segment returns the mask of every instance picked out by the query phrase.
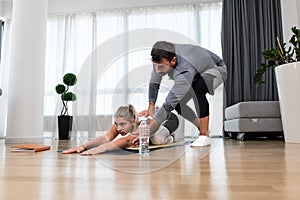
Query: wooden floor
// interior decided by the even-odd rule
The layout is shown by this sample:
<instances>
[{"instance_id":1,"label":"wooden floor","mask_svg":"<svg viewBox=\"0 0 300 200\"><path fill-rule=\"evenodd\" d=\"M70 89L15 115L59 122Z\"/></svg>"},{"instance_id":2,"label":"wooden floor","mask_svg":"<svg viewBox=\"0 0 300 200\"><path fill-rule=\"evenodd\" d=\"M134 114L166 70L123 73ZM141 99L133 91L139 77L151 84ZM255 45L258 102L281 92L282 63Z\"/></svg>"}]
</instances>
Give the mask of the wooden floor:
<instances>
[{"instance_id":1,"label":"wooden floor","mask_svg":"<svg viewBox=\"0 0 300 200\"><path fill-rule=\"evenodd\" d=\"M119 151L96 156L84 157L76 154L68 155L63 155L56 151L64 149L82 142L77 140L63 141L45 139L45 144L51 145L51 150L35 153L10 153L10 145L4 144L4 140L0 140L0 200L13 200L17 199L28 200L60 200L127 199L204 199L227 200L269 200L299 200L300 180L300 144L287 144L280 140L239 141L228 139L214 138L211 147L199 147L179 146L151 151L149 158L141 157L135 152Z\"/></svg>"}]
</instances>

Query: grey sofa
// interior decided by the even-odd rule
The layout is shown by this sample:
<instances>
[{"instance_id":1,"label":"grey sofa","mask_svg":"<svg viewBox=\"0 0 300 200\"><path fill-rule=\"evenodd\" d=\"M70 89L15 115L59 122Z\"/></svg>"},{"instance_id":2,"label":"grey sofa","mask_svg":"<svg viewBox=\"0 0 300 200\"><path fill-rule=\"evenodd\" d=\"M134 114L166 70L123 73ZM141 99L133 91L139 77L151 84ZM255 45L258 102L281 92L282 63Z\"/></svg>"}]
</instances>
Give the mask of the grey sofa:
<instances>
[{"instance_id":1,"label":"grey sofa","mask_svg":"<svg viewBox=\"0 0 300 200\"><path fill-rule=\"evenodd\" d=\"M250 136L267 136L282 135L283 130L282 126L280 110L278 101L250 101L246 102L241 102L226 108L225 111L225 117L224 130L226 134L230 137L240 139L238 140L243 140Z\"/></svg>"}]
</instances>

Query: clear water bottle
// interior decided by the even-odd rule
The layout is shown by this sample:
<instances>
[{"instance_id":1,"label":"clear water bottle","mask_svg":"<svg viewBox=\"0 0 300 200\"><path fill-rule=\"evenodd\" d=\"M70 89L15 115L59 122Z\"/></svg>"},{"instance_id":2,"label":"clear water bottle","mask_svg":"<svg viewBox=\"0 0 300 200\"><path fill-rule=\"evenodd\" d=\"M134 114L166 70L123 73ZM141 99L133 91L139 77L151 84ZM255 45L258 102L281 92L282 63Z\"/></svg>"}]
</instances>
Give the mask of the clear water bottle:
<instances>
[{"instance_id":1,"label":"clear water bottle","mask_svg":"<svg viewBox=\"0 0 300 200\"><path fill-rule=\"evenodd\" d=\"M149 148L150 129L150 128L148 124L147 125L147 120L146 118L142 118L139 128L139 154L143 156L149 156L150 151Z\"/></svg>"}]
</instances>

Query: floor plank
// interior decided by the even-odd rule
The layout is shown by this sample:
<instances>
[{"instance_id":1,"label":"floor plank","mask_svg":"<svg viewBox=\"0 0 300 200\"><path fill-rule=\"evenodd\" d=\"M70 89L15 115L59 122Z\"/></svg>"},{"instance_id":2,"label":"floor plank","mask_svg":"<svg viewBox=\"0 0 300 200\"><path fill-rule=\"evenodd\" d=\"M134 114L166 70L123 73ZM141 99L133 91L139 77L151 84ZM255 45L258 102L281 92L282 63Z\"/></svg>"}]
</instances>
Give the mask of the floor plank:
<instances>
[{"instance_id":1,"label":"floor plank","mask_svg":"<svg viewBox=\"0 0 300 200\"><path fill-rule=\"evenodd\" d=\"M300 144L289 144L279 140L263 140L239 141L228 139L214 138L211 147L191 147L184 145L150 151L150 158L140 156L134 152L120 150L100 155L84 157L77 154L65 155L60 154L57 150L66 149L84 141L81 140L60 141L46 138L44 144L51 145L51 149L47 151L34 153L10 153L10 144L4 144L4 140L0 140L0 199L6 200L21 199L25 200L40 199L63 199L73 200L92 199L210 199L222 200L281 199L299 199L298 191L300 187Z\"/></svg>"}]
</instances>

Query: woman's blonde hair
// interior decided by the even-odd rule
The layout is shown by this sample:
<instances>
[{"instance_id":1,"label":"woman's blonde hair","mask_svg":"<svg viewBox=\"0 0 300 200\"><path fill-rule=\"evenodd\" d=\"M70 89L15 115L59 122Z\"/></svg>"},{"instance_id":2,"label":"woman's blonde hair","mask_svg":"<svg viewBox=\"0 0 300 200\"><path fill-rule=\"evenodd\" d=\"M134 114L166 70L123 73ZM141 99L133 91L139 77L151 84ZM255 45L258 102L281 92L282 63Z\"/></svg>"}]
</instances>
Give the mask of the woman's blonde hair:
<instances>
[{"instance_id":1,"label":"woman's blonde hair","mask_svg":"<svg viewBox=\"0 0 300 200\"><path fill-rule=\"evenodd\" d=\"M135 120L136 125L138 125L139 121L138 114L135 109L133 105L129 104L127 105L129 106L122 106L118 108L114 115L114 119L115 118L119 117L124 118L129 121L131 121Z\"/></svg>"}]
</instances>

